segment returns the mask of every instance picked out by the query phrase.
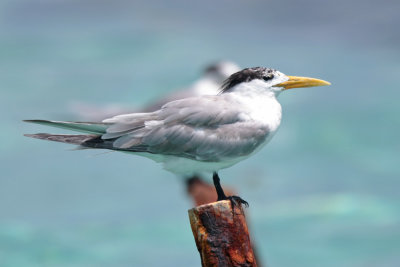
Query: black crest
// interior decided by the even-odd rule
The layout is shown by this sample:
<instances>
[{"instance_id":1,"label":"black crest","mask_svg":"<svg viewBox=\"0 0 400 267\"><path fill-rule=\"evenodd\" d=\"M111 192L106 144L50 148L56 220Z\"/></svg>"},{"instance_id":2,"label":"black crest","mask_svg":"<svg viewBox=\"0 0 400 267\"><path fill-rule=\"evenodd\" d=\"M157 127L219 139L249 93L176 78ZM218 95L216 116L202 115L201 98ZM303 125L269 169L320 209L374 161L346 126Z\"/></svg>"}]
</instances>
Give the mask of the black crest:
<instances>
[{"instance_id":1,"label":"black crest","mask_svg":"<svg viewBox=\"0 0 400 267\"><path fill-rule=\"evenodd\" d=\"M272 72L273 74L274 70L272 69L261 67L256 67L252 68L247 68L233 74L228 78L224 81L221 87L222 88L221 92L223 93L228 91L233 87L243 82L249 82L253 80L254 79L258 79L273 78Z\"/></svg>"}]
</instances>

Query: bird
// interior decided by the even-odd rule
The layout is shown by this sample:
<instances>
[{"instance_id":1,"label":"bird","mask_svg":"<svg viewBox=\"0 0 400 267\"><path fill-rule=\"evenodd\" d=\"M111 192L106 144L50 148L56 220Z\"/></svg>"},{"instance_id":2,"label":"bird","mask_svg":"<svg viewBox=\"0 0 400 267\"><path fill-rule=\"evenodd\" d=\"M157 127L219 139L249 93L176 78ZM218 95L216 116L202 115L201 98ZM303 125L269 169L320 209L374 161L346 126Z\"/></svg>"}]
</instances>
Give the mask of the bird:
<instances>
[{"instance_id":1,"label":"bird","mask_svg":"<svg viewBox=\"0 0 400 267\"><path fill-rule=\"evenodd\" d=\"M236 72L240 71L240 67L235 63L231 61L219 61L210 64L204 68L202 76L188 87L180 90L175 91L147 104L140 112L148 112L155 111L159 109L165 104L169 102L174 100L197 96L206 95L215 95L219 93L222 83L231 75Z\"/></svg>"},{"instance_id":2,"label":"bird","mask_svg":"<svg viewBox=\"0 0 400 267\"><path fill-rule=\"evenodd\" d=\"M101 121L112 116L124 113L141 112L149 112L158 110L165 104L174 100L196 96L205 95L215 95L219 93L219 89L223 81L227 79L232 74L239 71L240 67L235 63L231 61L223 60L224 61L219 61L208 64L203 70L201 77L185 88L174 91L146 104L142 107L125 107L120 104L115 103L100 107L80 102L74 102L69 105L69 108L73 114L80 119L92 121Z\"/></svg>"},{"instance_id":3,"label":"bird","mask_svg":"<svg viewBox=\"0 0 400 267\"><path fill-rule=\"evenodd\" d=\"M40 124L77 131L86 134L51 134L45 133L25 134L29 137L78 145L80 148L105 149L120 151L145 157L162 164L165 170L178 174L184 175L207 172L211 174L217 195L217 201L224 200L230 200L234 203L248 205L246 201L237 196L227 196L222 189L218 172L250 157L256 153L268 143L276 132L281 122L282 112L281 106L277 99L281 92L295 88L331 85L328 81L312 78L286 75L275 69L263 67L244 68L229 76L223 83L218 94L214 95L204 95L176 100L164 104L160 109L150 112L122 114L106 119L101 122L79 122L36 120L24 120L27 122Z\"/></svg>"}]
</instances>

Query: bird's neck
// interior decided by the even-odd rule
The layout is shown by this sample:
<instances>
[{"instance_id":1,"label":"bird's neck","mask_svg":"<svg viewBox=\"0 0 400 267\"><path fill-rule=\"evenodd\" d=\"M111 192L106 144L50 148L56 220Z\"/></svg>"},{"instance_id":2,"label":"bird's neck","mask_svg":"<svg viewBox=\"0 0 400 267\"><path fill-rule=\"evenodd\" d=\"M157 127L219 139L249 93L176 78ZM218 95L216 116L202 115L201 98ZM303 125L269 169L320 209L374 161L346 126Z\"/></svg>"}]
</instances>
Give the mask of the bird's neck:
<instances>
[{"instance_id":1,"label":"bird's neck","mask_svg":"<svg viewBox=\"0 0 400 267\"><path fill-rule=\"evenodd\" d=\"M256 86L249 83L245 83L238 86L233 90L229 93L237 102L241 103L246 112L248 119L256 121L266 125L270 128L271 131L275 131L280 124L282 111L280 103L276 100L276 93L272 91L265 88L265 86Z\"/></svg>"}]
</instances>

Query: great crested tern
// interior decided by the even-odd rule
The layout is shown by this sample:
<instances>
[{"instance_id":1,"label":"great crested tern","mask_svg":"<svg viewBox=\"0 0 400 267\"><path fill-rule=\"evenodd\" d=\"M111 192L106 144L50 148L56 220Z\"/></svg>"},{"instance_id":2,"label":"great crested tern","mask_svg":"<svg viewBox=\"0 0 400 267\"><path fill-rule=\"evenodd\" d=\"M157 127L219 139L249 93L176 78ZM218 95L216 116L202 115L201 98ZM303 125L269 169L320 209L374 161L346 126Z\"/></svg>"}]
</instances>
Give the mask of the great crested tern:
<instances>
[{"instance_id":1,"label":"great crested tern","mask_svg":"<svg viewBox=\"0 0 400 267\"><path fill-rule=\"evenodd\" d=\"M206 95L217 95L220 91L221 86L224 81L231 75L241 70L237 64L230 61L220 61L209 65L204 69L201 77L190 85L189 87L179 90L173 92L164 96L157 100L146 105L140 112L150 112L155 111L159 109L165 104L172 101L180 99L199 96Z\"/></svg>"},{"instance_id":2,"label":"great crested tern","mask_svg":"<svg viewBox=\"0 0 400 267\"><path fill-rule=\"evenodd\" d=\"M217 95L223 82L232 74L240 70L239 66L237 64L230 61L219 61L214 63L213 63L206 66L203 71L201 77L186 87L179 90L174 91L146 104L144 107L127 107L117 103L110 104L102 107L80 102L73 102L69 107L73 114L76 114L78 118L87 121L101 121L104 119L120 114L138 112L150 112L158 110L165 104L171 101L191 97L205 95Z\"/></svg>"},{"instance_id":3,"label":"great crested tern","mask_svg":"<svg viewBox=\"0 0 400 267\"><path fill-rule=\"evenodd\" d=\"M36 120L26 120L30 122L87 133L83 135L58 135L43 133L25 135L30 137L78 145L83 148L108 149L131 153L146 157L163 164L164 169L177 174L190 174L204 172L213 173L213 180L219 200L229 199L248 204L239 197L227 197L221 187L218 171L231 166L249 157L261 149L273 136L281 123L281 106L276 98L283 91L294 88L330 85L330 83L322 80L304 77L288 76L276 70L262 67L247 68L233 74L224 82L218 95L205 95L177 100L166 103L162 108L154 112L125 114L106 119L99 123L93 122L75 122Z\"/></svg>"}]
</instances>

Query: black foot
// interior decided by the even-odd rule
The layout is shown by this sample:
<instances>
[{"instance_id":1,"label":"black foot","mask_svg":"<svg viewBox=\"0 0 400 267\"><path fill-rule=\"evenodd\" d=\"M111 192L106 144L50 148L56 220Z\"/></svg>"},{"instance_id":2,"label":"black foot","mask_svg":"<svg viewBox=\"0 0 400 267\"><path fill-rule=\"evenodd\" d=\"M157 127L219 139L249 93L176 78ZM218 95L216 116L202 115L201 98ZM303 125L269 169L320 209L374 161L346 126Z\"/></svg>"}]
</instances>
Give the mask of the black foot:
<instances>
[{"instance_id":1,"label":"black foot","mask_svg":"<svg viewBox=\"0 0 400 267\"><path fill-rule=\"evenodd\" d=\"M248 202L242 199L241 197L237 196L228 196L226 199L231 201L232 208L234 208L235 205L239 205L238 206L242 204L245 205L246 208L250 207L249 206Z\"/></svg>"},{"instance_id":2,"label":"black foot","mask_svg":"<svg viewBox=\"0 0 400 267\"><path fill-rule=\"evenodd\" d=\"M214 172L213 175L213 180L216 191L218 196L217 201L224 200L230 200L231 202L232 207L233 209L235 205L239 205L244 204L246 208L249 207L249 203L238 196L231 196L227 197L224 192L220 184L220 179L217 172Z\"/></svg>"}]
</instances>

